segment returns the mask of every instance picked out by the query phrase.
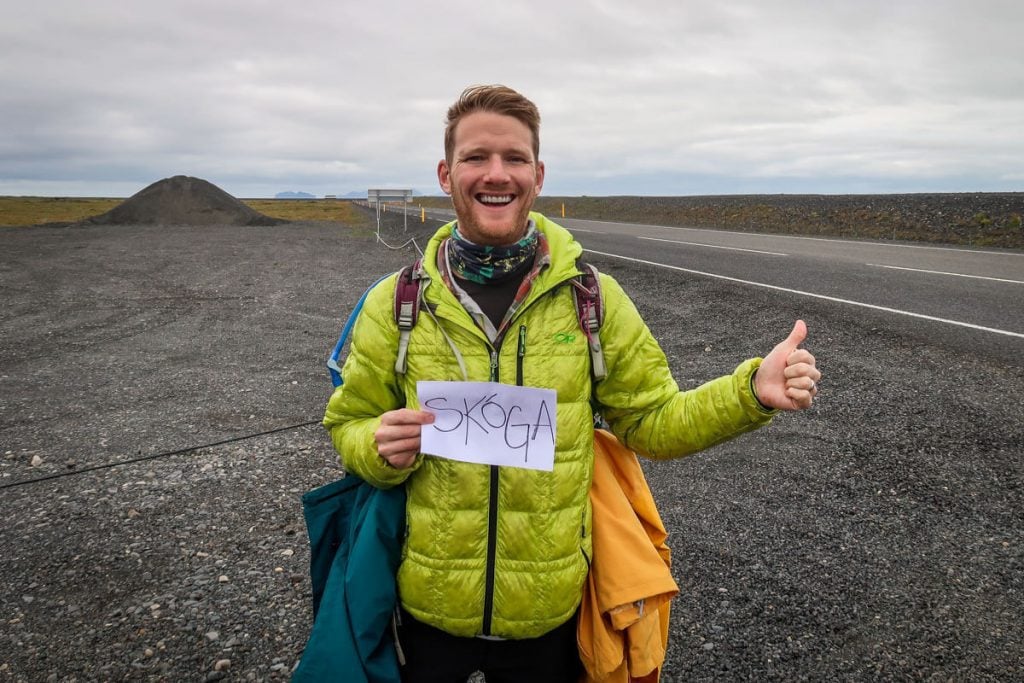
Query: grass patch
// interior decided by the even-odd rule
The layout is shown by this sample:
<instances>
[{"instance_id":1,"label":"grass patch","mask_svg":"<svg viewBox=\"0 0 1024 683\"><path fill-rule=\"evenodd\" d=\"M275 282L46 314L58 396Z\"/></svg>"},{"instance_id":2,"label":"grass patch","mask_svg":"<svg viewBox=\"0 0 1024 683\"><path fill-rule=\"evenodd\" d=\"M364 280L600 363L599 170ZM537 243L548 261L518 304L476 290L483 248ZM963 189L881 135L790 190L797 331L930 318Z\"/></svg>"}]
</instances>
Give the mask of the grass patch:
<instances>
[{"instance_id":1,"label":"grass patch","mask_svg":"<svg viewBox=\"0 0 1024 683\"><path fill-rule=\"evenodd\" d=\"M6 197L0 197L0 226L25 226L48 223L63 222L73 222L104 213L121 203L123 199L101 198L28 197Z\"/></svg>"},{"instance_id":2,"label":"grass patch","mask_svg":"<svg viewBox=\"0 0 1024 683\"><path fill-rule=\"evenodd\" d=\"M254 210L271 217L291 221L317 221L334 222L356 227L365 227L370 222L366 211L361 210L350 201L333 199L243 199L242 202Z\"/></svg>"},{"instance_id":3,"label":"grass patch","mask_svg":"<svg viewBox=\"0 0 1024 683\"><path fill-rule=\"evenodd\" d=\"M115 198L18 197L0 196L0 226L29 226L50 223L72 223L105 213L122 203L125 199ZM370 215L349 201L331 199L309 200L246 199L241 202L267 216L290 221L332 222L360 228L373 225Z\"/></svg>"}]
</instances>

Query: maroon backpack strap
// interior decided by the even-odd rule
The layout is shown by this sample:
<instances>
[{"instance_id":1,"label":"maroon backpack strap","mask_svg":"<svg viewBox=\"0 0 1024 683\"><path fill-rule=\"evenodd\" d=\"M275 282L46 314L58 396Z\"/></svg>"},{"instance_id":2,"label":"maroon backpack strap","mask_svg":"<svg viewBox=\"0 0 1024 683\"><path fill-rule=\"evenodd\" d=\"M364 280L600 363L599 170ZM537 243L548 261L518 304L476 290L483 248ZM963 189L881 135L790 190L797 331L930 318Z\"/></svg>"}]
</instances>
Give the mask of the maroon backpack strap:
<instances>
[{"instance_id":1,"label":"maroon backpack strap","mask_svg":"<svg viewBox=\"0 0 1024 683\"><path fill-rule=\"evenodd\" d=\"M421 260L418 259L414 264L405 267L399 272L396 284L394 303L394 317L399 330L399 343L395 366L396 373L402 374L406 373L408 345L410 334L418 319L420 302L419 298L421 279Z\"/></svg>"},{"instance_id":2,"label":"maroon backpack strap","mask_svg":"<svg viewBox=\"0 0 1024 683\"><path fill-rule=\"evenodd\" d=\"M599 332L604 317L603 298L597 269L591 264L580 262L576 264L582 273L573 282L573 295L580 327L587 339L590 353L593 378L598 381L604 379L607 374Z\"/></svg>"}]
</instances>

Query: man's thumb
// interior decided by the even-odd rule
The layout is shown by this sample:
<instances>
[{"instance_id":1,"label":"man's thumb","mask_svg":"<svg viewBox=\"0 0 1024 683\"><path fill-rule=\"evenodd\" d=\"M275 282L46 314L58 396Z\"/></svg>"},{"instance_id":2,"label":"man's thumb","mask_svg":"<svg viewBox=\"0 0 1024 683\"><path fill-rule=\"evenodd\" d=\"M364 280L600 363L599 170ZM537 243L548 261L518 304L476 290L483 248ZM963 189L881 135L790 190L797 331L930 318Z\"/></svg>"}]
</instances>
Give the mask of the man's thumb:
<instances>
[{"instance_id":1,"label":"man's thumb","mask_svg":"<svg viewBox=\"0 0 1024 683\"><path fill-rule=\"evenodd\" d=\"M783 343L786 346L791 350L795 350L807 337L807 328L805 322L802 320L798 319L789 335Z\"/></svg>"}]
</instances>

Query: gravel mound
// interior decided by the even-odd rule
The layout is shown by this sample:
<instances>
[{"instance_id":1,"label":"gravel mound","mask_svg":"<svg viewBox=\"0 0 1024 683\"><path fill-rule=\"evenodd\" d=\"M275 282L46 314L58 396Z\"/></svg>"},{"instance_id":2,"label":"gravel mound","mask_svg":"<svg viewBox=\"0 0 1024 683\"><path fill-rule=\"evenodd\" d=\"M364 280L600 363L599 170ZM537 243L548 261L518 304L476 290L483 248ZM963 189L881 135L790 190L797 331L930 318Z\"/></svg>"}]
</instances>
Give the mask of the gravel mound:
<instances>
[{"instance_id":1,"label":"gravel mound","mask_svg":"<svg viewBox=\"0 0 1024 683\"><path fill-rule=\"evenodd\" d=\"M200 178L178 175L158 181L148 186L108 212L82 222L86 225L190 225L203 226L222 225L245 226L267 226L280 224L286 221L269 217L252 209L213 184Z\"/></svg>"},{"instance_id":2,"label":"gravel mound","mask_svg":"<svg viewBox=\"0 0 1024 683\"><path fill-rule=\"evenodd\" d=\"M0 541L0 681L285 681L300 656L310 629L309 553L300 503L301 493L341 476L328 437L318 425L331 388L324 363L345 317L369 284L415 259L415 248L385 249L370 233L330 224L292 223L282 227L88 226L78 230L1 228L0 292L0 504L5 512ZM775 344L799 316L809 322L809 344L825 373L815 408L687 459L643 464L667 529L680 595L674 600L664 681L1024 681L1024 422L1024 372L1019 355L936 344L926 321L901 328L876 311L859 313L762 290L594 257L588 261L618 278L660 340L680 386L693 387ZM389 214L385 241L395 246L432 232L437 222L401 224L401 215Z\"/></svg>"}]
</instances>

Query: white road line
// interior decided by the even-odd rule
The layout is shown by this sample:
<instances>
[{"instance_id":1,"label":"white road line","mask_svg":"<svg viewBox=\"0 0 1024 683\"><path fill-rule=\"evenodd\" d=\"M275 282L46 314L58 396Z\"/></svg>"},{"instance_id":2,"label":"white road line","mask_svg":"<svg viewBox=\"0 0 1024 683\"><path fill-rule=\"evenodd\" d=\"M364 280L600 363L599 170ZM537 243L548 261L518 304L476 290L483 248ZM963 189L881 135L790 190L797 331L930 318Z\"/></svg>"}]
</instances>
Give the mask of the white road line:
<instances>
[{"instance_id":1,"label":"white road line","mask_svg":"<svg viewBox=\"0 0 1024 683\"><path fill-rule=\"evenodd\" d=\"M791 235L775 235L768 233L737 233L741 234L757 234L767 236L801 240L854 244L870 244L895 248L947 251L953 251L958 253L1012 256L1024 256L1024 252L1004 251L996 251L948 246L938 246L892 243L886 240L846 240L830 238L821 238Z\"/></svg>"},{"instance_id":2,"label":"white road line","mask_svg":"<svg viewBox=\"0 0 1024 683\"><path fill-rule=\"evenodd\" d=\"M638 239L672 243L693 246L720 249L756 253L765 255L780 256L788 256L788 254L753 249L732 247L682 241L640 236L637 236Z\"/></svg>"},{"instance_id":3,"label":"white road line","mask_svg":"<svg viewBox=\"0 0 1024 683\"><path fill-rule=\"evenodd\" d=\"M1014 256L1020 257L1024 256L1024 251L997 251L974 249L968 249L951 246L935 246L891 243L886 240L847 240L835 238L828 238L754 232L747 232L728 230L715 230L704 228L691 228L679 226L670 226L596 220L579 218L573 220L620 226L646 227L703 232L790 239L865 245L874 245L900 248L948 251L954 251L960 253Z\"/></svg>"},{"instance_id":4,"label":"white road line","mask_svg":"<svg viewBox=\"0 0 1024 683\"><path fill-rule=\"evenodd\" d=\"M959 273L921 269L869 263L865 266L902 270L932 274L936 274L994 281L1017 284L1024 284L1024 281L984 276L971 275Z\"/></svg>"},{"instance_id":5,"label":"white road line","mask_svg":"<svg viewBox=\"0 0 1024 683\"><path fill-rule=\"evenodd\" d=\"M932 316L861 302L768 284L741 279L714 273L705 272L616 254L588 249L583 250L587 252L663 268L730 281L839 303L847 304L896 314L969 328L1024 339L1024 333L1015 332Z\"/></svg>"}]
</instances>

